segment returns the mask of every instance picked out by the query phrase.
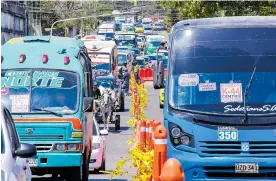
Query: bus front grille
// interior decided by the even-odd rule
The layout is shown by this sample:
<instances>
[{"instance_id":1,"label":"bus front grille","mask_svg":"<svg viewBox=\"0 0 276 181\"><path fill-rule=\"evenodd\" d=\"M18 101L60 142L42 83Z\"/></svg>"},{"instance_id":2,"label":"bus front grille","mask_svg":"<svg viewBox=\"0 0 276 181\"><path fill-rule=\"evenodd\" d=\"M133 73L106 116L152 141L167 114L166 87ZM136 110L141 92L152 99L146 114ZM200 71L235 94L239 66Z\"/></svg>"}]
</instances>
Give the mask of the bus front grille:
<instances>
[{"instance_id":1,"label":"bus front grille","mask_svg":"<svg viewBox=\"0 0 276 181\"><path fill-rule=\"evenodd\" d=\"M52 149L53 145L53 144L38 143L34 143L36 144L32 144L36 147L37 151L38 152L48 152Z\"/></svg>"},{"instance_id":2,"label":"bus front grille","mask_svg":"<svg viewBox=\"0 0 276 181\"><path fill-rule=\"evenodd\" d=\"M276 167L263 167L263 166L259 168L259 173L245 173L247 174L241 173L236 173L235 171L235 167L233 166L205 166L203 169L203 170L205 174L208 178L231 178L242 178L246 180L250 180L253 178L255 179L276 178Z\"/></svg>"},{"instance_id":3,"label":"bus front grille","mask_svg":"<svg viewBox=\"0 0 276 181\"><path fill-rule=\"evenodd\" d=\"M276 141L265 141L263 142L250 142L249 145L249 153L253 155L264 154L264 155L273 154L275 155L276 153Z\"/></svg>"},{"instance_id":4,"label":"bus front grille","mask_svg":"<svg viewBox=\"0 0 276 181\"><path fill-rule=\"evenodd\" d=\"M241 152L241 142L227 142L211 141L208 141L204 142L199 142L200 151L204 154L211 154L209 155L216 154L240 154Z\"/></svg>"},{"instance_id":5,"label":"bus front grille","mask_svg":"<svg viewBox=\"0 0 276 181\"><path fill-rule=\"evenodd\" d=\"M64 140L64 136L62 135L57 135L51 134L53 135L49 134L48 135L40 134L35 134L33 135L20 135L20 140L23 141L43 141L58 140Z\"/></svg>"},{"instance_id":6,"label":"bus front grille","mask_svg":"<svg viewBox=\"0 0 276 181\"><path fill-rule=\"evenodd\" d=\"M200 142L199 143L199 149L201 153L207 156L222 155L228 154L235 155L246 155L271 156L275 156L276 154L276 142L274 141L264 141L256 142L258 141L250 142L246 142L247 145L248 143L248 149L244 150L245 149L242 149L244 143L240 142L231 142L211 141L202 141Z\"/></svg>"}]
</instances>

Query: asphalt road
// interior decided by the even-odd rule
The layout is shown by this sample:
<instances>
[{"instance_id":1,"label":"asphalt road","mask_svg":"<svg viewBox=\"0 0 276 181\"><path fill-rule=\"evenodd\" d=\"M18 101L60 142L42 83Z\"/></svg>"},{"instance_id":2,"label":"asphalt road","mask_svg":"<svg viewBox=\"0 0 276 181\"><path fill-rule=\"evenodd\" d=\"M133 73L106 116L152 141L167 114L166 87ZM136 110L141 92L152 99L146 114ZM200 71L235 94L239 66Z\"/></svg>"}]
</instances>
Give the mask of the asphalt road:
<instances>
[{"instance_id":1,"label":"asphalt road","mask_svg":"<svg viewBox=\"0 0 276 181\"><path fill-rule=\"evenodd\" d=\"M129 148L126 143L131 136L132 132L127 125L126 121L130 118L129 109L129 96L125 100L125 109L126 109L124 113L120 113L121 117L121 131L115 131L113 125L111 126L109 134L107 137L107 154L106 167L107 171L111 171L115 169L117 161L118 161L127 156L127 151ZM148 106L147 113L148 118L154 120L158 120L163 121L163 111L159 107L159 91L153 89L152 82L146 82L145 84L149 92L148 95L151 101ZM89 177L89 181L106 181L110 180L110 175L106 174L95 174L91 173ZM131 169L128 174L114 179L112 180L117 181L128 181L133 180L132 177L135 173L135 169ZM55 181L45 176L44 177L31 179L34 181Z\"/></svg>"}]
</instances>

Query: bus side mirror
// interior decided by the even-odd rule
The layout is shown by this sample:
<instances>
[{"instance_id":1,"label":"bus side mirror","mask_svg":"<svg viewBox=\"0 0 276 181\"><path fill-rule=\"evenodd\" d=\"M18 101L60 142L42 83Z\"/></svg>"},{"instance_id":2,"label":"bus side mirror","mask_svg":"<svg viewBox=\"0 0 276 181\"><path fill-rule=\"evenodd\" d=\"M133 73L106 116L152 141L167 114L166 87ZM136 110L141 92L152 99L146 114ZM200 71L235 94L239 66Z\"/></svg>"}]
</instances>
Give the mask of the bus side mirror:
<instances>
[{"instance_id":1,"label":"bus side mirror","mask_svg":"<svg viewBox=\"0 0 276 181\"><path fill-rule=\"evenodd\" d=\"M83 100L83 112L92 112L93 110L93 98L91 97L84 97Z\"/></svg>"}]
</instances>

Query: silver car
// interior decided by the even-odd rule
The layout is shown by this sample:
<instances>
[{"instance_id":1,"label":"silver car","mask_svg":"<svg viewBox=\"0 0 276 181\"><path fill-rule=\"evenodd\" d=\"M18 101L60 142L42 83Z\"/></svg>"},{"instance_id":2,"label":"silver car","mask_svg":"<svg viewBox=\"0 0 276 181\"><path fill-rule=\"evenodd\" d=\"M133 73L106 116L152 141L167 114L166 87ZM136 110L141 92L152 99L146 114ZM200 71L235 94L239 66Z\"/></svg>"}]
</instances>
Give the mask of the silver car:
<instances>
[{"instance_id":1,"label":"silver car","mask_svg":"<svg viewBox=\"0 0 276 181\"><path fill-rule=\"evenodd\" d=\"M2 103L1 110L1 181L31 181L31 171L28 165L28 160L27 158L31 157L36 156L36 147L33 145L25 143L21 143L17 132L11 115L9 111L5 108Z\"/></svg>"}]
</instances>

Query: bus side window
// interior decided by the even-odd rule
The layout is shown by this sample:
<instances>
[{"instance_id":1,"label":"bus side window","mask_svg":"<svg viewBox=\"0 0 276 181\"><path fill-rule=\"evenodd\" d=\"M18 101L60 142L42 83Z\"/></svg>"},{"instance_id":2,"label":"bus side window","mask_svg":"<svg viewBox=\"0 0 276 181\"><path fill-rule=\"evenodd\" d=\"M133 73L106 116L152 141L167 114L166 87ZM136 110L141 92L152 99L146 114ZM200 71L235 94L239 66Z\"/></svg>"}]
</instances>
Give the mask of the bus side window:
<instances>
[{"instance_id":1,"label":"bus side window","mask_svg":"<svg viewBox=\"0 0 276 181\"><path fill-rule=\"evenodd\" d=\"M88 60L86 56L84 55L86 54L81 53L80 56L80 60L83 66L83 67L85 74L85 95L83 96L87 97L91 97L92 95L92 86L91 81L92 81L90 77L91 75L91 71L89 71L91 67L91 66L88 65Z\"/></svg>"}]
</instances>

